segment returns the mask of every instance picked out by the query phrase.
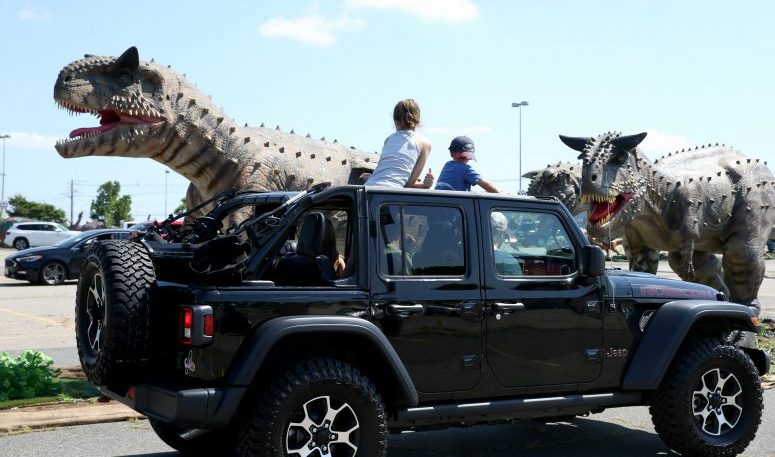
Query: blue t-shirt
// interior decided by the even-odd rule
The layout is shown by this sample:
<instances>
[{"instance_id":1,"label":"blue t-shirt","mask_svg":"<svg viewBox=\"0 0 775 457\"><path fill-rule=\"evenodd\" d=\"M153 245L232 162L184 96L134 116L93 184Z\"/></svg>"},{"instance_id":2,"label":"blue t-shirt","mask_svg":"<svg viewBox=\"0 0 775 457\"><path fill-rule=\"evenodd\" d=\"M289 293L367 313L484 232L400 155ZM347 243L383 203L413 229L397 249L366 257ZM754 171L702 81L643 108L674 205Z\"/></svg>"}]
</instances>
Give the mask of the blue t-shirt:
<instances>
[{"instance_id":1,"label":"blue t-shirt","mask_svg":"<svg viewBox=\"0 0 775 457\"><path fill-rule=\"evenodd\" d=\"M451 160L444 165L436 184L435 189L442 190L470 191L471 186L477 185L482 177L468 164Z\"/></svg>"}]
</instances>

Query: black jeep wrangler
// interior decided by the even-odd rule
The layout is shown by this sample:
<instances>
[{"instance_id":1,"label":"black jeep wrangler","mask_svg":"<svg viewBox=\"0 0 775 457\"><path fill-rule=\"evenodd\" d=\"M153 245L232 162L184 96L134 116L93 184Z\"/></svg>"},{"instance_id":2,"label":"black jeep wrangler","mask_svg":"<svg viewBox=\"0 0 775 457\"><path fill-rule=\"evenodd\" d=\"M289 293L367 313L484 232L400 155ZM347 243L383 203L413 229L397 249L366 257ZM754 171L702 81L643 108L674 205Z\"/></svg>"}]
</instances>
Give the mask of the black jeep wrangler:
<instances>
[{"instance_id":1,"label":"black jeep wrangler","mask_svg":"<svg viewBox=\"0 0 775 457\"><path fill-rule=\"evenodd\" d=\"M86 374L104 393L146 415L160 438L181 452L274 456L385 456L388 432L531 418L583 415L618 406L648 405L658 434L672 449L685 454L729 456L741 453L755 436L763 409L761 378L771 363L763 351L731 345L724 337L730 332L759 330L755 309L725 301L724 295L706 286L616 270L605 271L603 251L589 244L565 207L556 200L468 193L321 185L304 192L231 192L206 202L211 211L172 233L167 222L132 241L102 241L91 248L78 283L76 315L78 350Z\"/></svg>"}]
</instances>

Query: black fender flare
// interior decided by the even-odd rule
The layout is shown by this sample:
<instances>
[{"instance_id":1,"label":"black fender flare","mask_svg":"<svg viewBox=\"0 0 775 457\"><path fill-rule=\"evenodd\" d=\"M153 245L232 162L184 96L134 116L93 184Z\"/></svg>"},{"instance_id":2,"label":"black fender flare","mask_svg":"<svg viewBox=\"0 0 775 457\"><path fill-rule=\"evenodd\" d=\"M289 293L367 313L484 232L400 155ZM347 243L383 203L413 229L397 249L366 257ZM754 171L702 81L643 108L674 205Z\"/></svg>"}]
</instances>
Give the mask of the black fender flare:
<instances>
[{"instance_id":1,"label":"black fender flare","mask_svg":"<svg viewBox=\"0 0 775 457\"><path fill-rule=\"evenodd\" d=\"M253 381L265 358L277 343L290 336L303 334L328 333L344 334L367 339L378 348L385 362L392 371L398 381L398 396L406 406L412 407L418 404L418 393L410 376L399 356L387 338L375 324L362 318L343 316L291 316L275 318L260 326L242 345L248 349L241 352L232 363L232 368L227 375L226 384L233 386L249 386Z\"/></svg>"},{"instance_id":2,"label":"black fender flare","mask_svg":"<svg viewBox=\"0 0 775 457\"><path fill-rule=\"evenodd\" d=\"M666 303L659 308L649 321L638 347L632 357L622 385L624 390L654 390L658 388L673 359L693 325L702 319L711 318L721 318L740 323L738 329L753 331L757 330L750 318L757 316L754 309L737 303L700 300L678 300Z\"/></svg>"}]
</instances>

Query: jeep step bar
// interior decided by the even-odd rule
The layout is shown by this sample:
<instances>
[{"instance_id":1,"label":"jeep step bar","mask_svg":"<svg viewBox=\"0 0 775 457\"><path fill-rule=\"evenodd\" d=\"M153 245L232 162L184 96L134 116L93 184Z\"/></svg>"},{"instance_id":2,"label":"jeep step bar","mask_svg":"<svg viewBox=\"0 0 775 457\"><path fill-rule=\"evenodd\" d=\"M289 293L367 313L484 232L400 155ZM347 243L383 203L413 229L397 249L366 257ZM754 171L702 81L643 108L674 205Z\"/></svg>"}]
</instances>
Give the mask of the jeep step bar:
<instances>
[{"instance_id":1,"label":"jeep step bar","mask_svg":"<svg viewBox=\"0 0 775 457\"><path fill-rule=\"evenodd\" d=\"M534 417L573 414L581 414L588 411L613 406L633 406L642 404L642 392L610 392L608 393L584 394L534 398L499 400L475 403L453 404L444 404L422 407L407 408L398 410L396 414L396 422L418 425L426 423L453 422L466 420L475 421L484 421L525 417Z\"/></svg>"}]
</instances>

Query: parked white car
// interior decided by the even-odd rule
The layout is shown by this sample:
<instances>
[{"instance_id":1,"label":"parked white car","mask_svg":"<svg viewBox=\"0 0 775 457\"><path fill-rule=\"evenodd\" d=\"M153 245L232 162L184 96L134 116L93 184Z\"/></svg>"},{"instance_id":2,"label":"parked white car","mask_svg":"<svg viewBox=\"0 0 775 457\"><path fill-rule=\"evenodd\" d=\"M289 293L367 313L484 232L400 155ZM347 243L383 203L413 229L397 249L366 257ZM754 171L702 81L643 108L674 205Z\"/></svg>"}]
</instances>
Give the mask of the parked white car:
<instances>
[{"instance_id":1,"label":"parked white car","mask_svg":"<svg viewBox=\"0 0 775 457\"><path fill-rule=\"evenodd\" d=\"M5 243L19 250L23 250L35 246L49 246L80 232L69 230L59 223L49 222L28 221L14 224L7 229L5 236Z\"/></svg>"}]
</instances>

